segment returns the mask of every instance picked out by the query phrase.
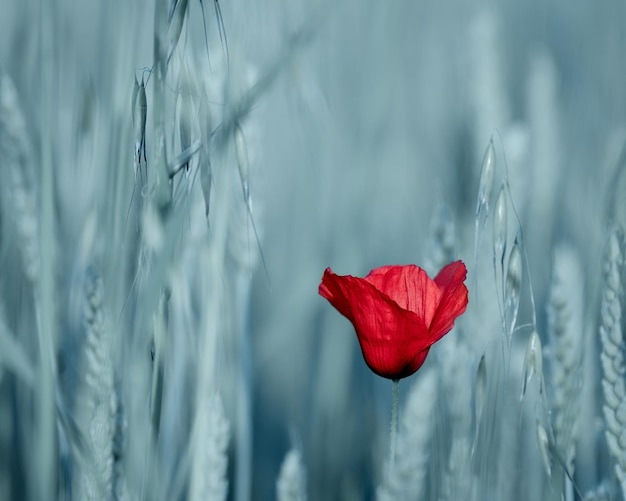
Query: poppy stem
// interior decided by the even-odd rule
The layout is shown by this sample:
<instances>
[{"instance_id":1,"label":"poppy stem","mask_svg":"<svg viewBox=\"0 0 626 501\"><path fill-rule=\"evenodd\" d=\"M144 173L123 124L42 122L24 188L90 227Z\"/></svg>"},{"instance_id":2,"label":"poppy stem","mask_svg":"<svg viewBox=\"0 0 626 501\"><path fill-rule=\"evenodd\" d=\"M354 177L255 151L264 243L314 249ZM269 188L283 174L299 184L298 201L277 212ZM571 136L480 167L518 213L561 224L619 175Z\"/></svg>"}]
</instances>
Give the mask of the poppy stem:
<instances>
[{"instance_id":1,"label":"poppy stem","mask_svg":"<svg viewBox=\"0 0 626 501\"><path fill-rule=\"evenodd\" d=\"M395 463L396 444L397 429L398 425L398 407L399 385L399 379L392 379L392 411L391 415L390 438L390 453L389 464L392 465Z\"/></svg>"}]
</instances>

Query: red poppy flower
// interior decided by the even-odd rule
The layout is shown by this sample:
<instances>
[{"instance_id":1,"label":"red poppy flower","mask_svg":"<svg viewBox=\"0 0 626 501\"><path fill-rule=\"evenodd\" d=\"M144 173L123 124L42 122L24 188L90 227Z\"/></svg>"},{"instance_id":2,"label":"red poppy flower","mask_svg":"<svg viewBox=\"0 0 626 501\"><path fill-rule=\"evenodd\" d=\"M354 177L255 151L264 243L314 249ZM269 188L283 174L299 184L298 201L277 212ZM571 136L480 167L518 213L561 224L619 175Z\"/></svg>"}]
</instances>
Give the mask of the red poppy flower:
<instances>
[{"instance_id":1,"label":"red poppy flower","mask_svg":"<svg viewBox=\"0 0 626 501\"><path fill-rule=\"evenodd\" d=\"M343 315L351 321L355 329L365 361L372 371L380 376L391 379L399 379L409 376L418 370L424 362L431 346L451 330L457 317L465 311L468 301L468 290L464 283L468 272L462 260L446 265L433 280L417 265L397 266L386 266L374 269L364 278L336 275L329 267L325 271L318 292L325 298Z\"/></svg>"}]
</instances>

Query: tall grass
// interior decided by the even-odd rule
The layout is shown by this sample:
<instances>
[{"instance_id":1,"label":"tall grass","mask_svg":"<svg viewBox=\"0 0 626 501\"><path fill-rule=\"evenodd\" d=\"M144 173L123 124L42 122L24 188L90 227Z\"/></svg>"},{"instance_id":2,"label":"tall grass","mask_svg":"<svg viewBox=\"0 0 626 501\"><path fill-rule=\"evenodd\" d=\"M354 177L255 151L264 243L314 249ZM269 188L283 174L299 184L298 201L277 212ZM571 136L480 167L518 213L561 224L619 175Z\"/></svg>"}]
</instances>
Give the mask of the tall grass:
<instances>
[{"instance_id":1,"label":"tall grass","mask_svg":"<svg viewBox=\"0 0 626 501\"><path fill-rule=\"evenodd\" d=\"M584 500L625 499L623 318L626 131L625 6L616 0L596 4L530 1L514 4L329 1L172 0L100 1L24 0L3 5L0 29L0 499L237 500L259 499ZM400 414L395 463L388 464L389 385L366 369L350 325L315 294L325 266L356 276L383 264L416 263L432 273L459 257L468 265L469 307L452 332L433 348L422 370L400 384Z\"/></svg>"}]
</instances>

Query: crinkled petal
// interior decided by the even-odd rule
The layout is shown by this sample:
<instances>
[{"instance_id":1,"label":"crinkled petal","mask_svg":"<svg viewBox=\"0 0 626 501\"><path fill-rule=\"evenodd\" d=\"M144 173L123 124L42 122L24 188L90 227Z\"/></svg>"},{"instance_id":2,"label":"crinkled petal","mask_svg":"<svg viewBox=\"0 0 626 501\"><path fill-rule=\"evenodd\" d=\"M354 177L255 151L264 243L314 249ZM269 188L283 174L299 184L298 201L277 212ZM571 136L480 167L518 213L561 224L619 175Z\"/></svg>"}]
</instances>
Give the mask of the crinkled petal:
<instances>
[{"instance_id":1,"label":"crinkled petal","mask_svg":"<svg viewBox=\"0 0 626 501\"><path fill-rule=\"evenodd\" d=\"M355 329L365 361L372 371L381 376L391 379L400 379L413 374L424 362L430 345L427 341L429 333L423 320L414 313L404 309L366 280L358 277L336 275L327 267L318 291L324 297L342 314L351 321Z\"/></svg>"},{"instance_id":2,"label":"crinkled petal","mask_svg":"<svg viewBox=\"0 0 626 501\"><path fill-rule=\"evenodd\" d=\"M468 290L464 283L467 275L467 270L465 264L461 261L456 261L449 264L442 269L434 280L442 293L441 299L437 308L432 322L429 327L430 337L429 341L431 344L440 339L452 329L455 319L464 312L468 303Z\"/></svg>"},{"instance_id":3,"label":"crinkled petal","mask_svg":"<svg viewBox=\"0 0 626 501\"><path fill-rule=\"evenodd\" d=\"M413 312L424 320L426 326L430 325L442 295L441 290L423 269L415 265L397 266L386 266L374 269L364 279L392 299L402 308Z\"/></svg>"}]
</instances>

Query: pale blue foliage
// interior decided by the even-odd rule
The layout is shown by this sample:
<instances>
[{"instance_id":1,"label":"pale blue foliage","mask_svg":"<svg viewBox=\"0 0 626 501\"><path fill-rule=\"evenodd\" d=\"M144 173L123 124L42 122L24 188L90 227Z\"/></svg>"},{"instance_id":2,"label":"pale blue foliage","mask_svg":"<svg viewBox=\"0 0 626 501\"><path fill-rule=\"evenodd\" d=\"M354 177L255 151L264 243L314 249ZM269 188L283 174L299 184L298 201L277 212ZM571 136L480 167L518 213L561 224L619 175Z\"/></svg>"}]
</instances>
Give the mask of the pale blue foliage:
<instances>
[{"instance_id":1,"label":"pale blue foliage","mask_svg":"<svg viewBox=\"0 0 626 501\"><path fill-rule=\"evenodd\" d=\"M0 347L0 499L78 498L71 488L82 466L113 499L184 499L205 480L233 500L272 498L292 433L299 437L293 471L304 477L297 499L370 499L399 492L421 499L561 499L619 499L620 492L605 438L599 345L600 305L617 301L603 284L602 257L609 222L626 223L626 38L624 1L544 2L317 0L88 0L8 0L0 18ZM400 383L401 434L422 451L398 444L399 466L391 486L384 483L391 384L372 375L363 361L351 326L316 294L325 267L360 277L378 265L416 263L432 274L452 259L463 259L468 267L469 307L452 332L431 350L425 367L437 387L410 391L422 373ZM106 319L107 377L100 385L80 363L92 347L81 323L85 271L92 265L101 273ZM558 313L572 311L560 299L576 298L575 333L558 332L558 341L583 338L576 346L555 346L548 333L554 249L564 245L574 250L580 270L557 269L560 283L582 289L559 294ZM114 396L104 434L116 440L96 451L77 414L78 388L89 398ZM535 371L544 356L548 391L531 377L520 401L526 346L534 331L544 349L532 354ZM201 478L197 450L214 450L218 473ZM207 429L207 399L222 395L218 433ZM481 187L482 159L487 147L495 163ZM559 371L582 378L580 384L559 388ZM106 480L99 483L93 461L106 463ZM569 424L566 410L581 408L580 422ZM211 437L213 448L197 449L198 436ZM580 387L575 406L562 400ZM420 394L433 399L420 407Z\"/></svg>"}]
</instances>

